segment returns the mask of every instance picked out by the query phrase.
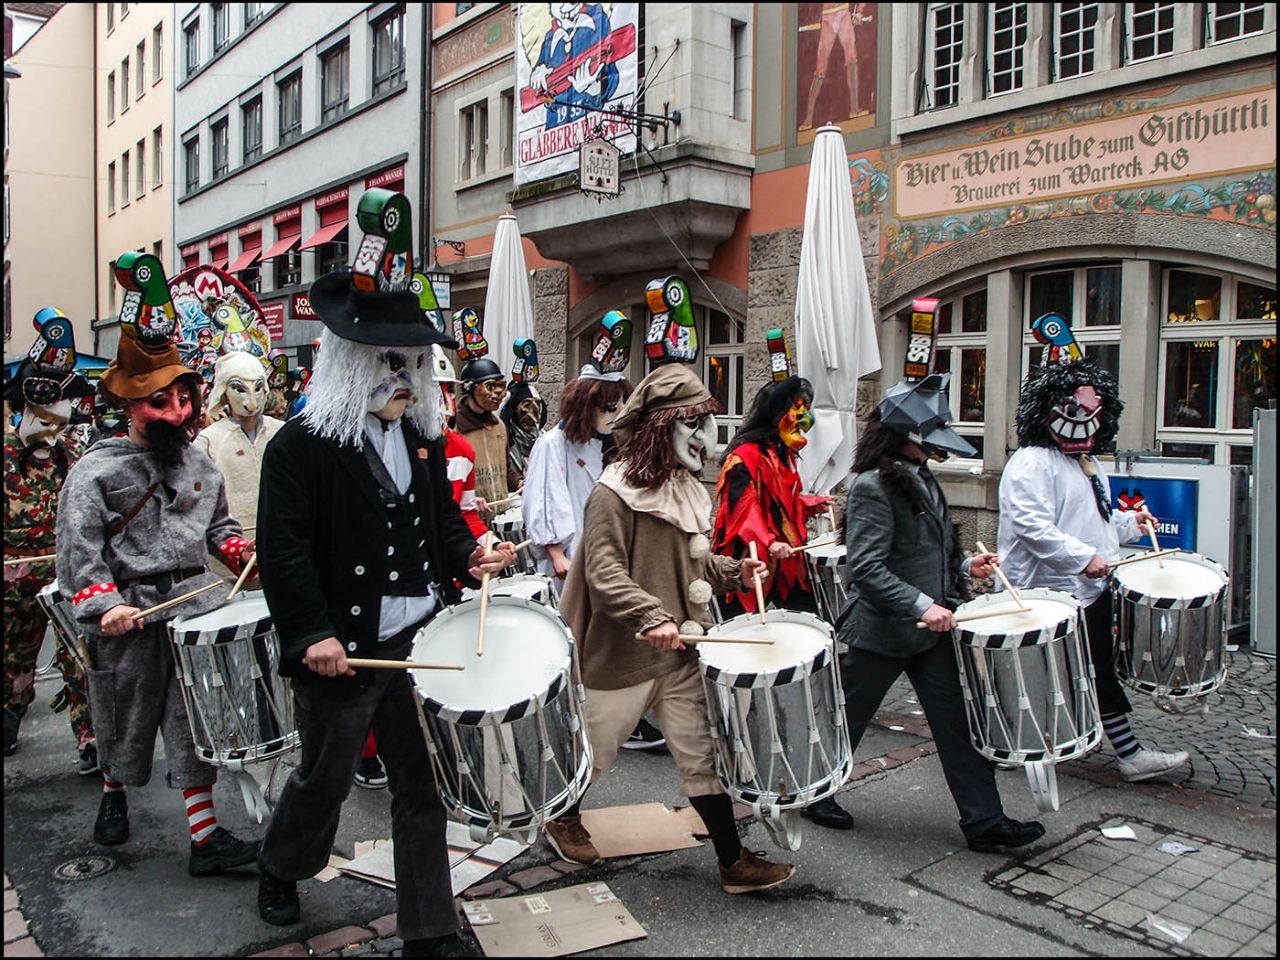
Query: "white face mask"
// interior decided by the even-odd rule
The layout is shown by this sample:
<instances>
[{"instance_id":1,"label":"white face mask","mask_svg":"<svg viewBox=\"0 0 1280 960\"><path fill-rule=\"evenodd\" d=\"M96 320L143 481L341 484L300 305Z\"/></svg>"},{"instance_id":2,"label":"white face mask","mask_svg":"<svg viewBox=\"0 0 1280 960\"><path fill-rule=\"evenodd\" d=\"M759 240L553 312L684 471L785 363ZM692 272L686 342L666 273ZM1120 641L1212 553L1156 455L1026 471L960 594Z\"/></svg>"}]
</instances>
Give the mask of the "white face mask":
<instances>
[{"instance_id":1,"label":"white face mask","mask_svg":"<svg viewBox=\"0 0 1280 960\"><path fill-rule=\"evenodd\" d=\"M676 457L680 464L691 472L696 474L702 471L704 463L715 456L717 452L717 427L715 417L711 414L705 414L698 417L675 420L672 440Z\"/></svg>"},{"instance_id":2,"label":"white face mask","mask_svg":"<svg viewBox=\"0 0 1280 960\"><path fill-rule=\"evenodd\" d=\"M46 407L39 407L28 403L24 405L17 431L20 440L24 446L44 444L51 448L55 446L66 430L72 407L71 400L63 400Z\"/></svg>"},{"instance_id":3,"label":"white face mask","mask_svg":"<svg viewBox=\"0 0 1280 960\"><path fill-rule=\"evenodd\" d=\"M594 428L595 434L606 435L612 434L614 425L621 414L622 402L615 402L610 409L598 409L595 414Z\"/></svg>"},{"instance_id":4,"label":"white face mask","mask_svg":"<svg viewBox=\"0 0 1280 960\"><path fill-rule=\"evenodd\" d=\"M226 390L227 401L233 415L238 418L252 418L262 413L265 407L268 391L267 381L265 376L251 379L235 376L228 379Z\"/></svg>"},{"instance_id":5,"label":"white face mask","mask_svg":"<svg viewBox=\"0 0 1280 960\"><path fill-rule=\"evenodd\" d=\"M379 414L386 412L389 405L395 401L400 411L388 419L398 419L404 408L414 402L413 381L410 372L410 364L422 364L429 361L424 360L424 351L412 352L390 349L380 356L382 374L371 391L367 409L370 413Z\"/></svg>"}]
</instances>

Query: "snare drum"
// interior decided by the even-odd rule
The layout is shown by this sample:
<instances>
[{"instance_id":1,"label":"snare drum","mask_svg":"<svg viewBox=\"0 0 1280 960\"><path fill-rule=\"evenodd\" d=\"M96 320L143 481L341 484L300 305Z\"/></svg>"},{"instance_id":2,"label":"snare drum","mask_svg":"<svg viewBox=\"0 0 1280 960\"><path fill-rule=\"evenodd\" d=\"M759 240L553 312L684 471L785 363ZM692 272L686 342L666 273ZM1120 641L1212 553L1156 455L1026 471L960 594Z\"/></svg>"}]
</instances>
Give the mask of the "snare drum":
<instances>
[{"instance_id":1,"label":"snare drum","mask_svg":"<svg viewBox=\"0 0 1280 960\"><path fill-rule=\"evenodd\" d=\"M847 562L846 546L842 544L831 544L805 550L804 556L820 616L829 623L835 624L843 610L846 597L843 578Z\"/></svg>"},{"instance_id":2,"label":"snare drum","mask_svg":"<svg viewBox=\"0 0 1280 960\"><path fill-rule=\"evenodd\" d=\"M522 574L491 580L489 586L490 596L511 596L524 597L546 605L556 606L556 595L550 578L541 574ZM464 600L477 599L481 593L478 589L464 588L461 595Z\"/></svg>"},{"instance_id":3,"label":"snare drum","mask_svg":"<svg viewBox=\"0 0 1280 960\"><path fill-rule=\"evenodd\" d=\"M86 662L87 652L81 627L75 618L70 601L63 597L56 578L38 592L37 601L49 620L57 640L67 651L83 673L89 667Z\"/></svg>"},{"instance_id":4,"label":"snare drum","mask_svg":"<svg viewBox=\"0 0 1280 960\"><path fill-rule=\"evenodd\" d=\"M423 706L421 718L436 782L446 806L455 818L469 825L475 840L509 833L532 840L545 822L558 816L580 799L590 781L591 757L583 713L584 692L573 679L573 635L556 610L525 597L493 595L487 607L485 656L476 656L480 600L468 600L444 610L418 632L413 644L411 660L465 665L464 671L413 670L410 676Z\"/></svg>"},{"instance_id":5,"label":"snare drum","mask_svg":"<svg viewBox=\"0 0 1280 960\"><path fill-rule=\"evenodd\" d=\"M491 524L494 531L501 539L516 544L522 543L526 538L522 507L517 505L495 516ZM516 568L525 573L536 573L536 563L528 547L518 551Z\"/></svg>"},{"instance_id":6,"label":"snare drum","mask_svg":"<svg viewBox=\"0 0 1280 960\"><path fill-rule=\"evenodd\" d=\"M1029 610L958 623L953 635L972 743L977 751L992 761L1025 765L1030 786L1042 810L1057 810L1057 792L1053 764L1081 756L1099 745L1102 731L1095 684L1079 602L1068 594L1042 588L1020 590L1020 596ZM957 618L1015 606L1009 593L988 594L958 607Z\"/></svg>"},{"instance_id":7,"label":"snare drum","mask_svg":"<svg viewBox=\"0 0 1280 960\"><path fill-rule=\"evenodd\" d=\"M795 851L801 845L799 811L809 804L833 795L849 776L853 759L844 714L844 696L834 653L831 626L809 613L770 609L764 625L756 614L739 615L709 629L707 634L774 639L774 645L734 644L699 644L697 648L707 701L719 780L733 799L749 805L779 847Z\"/></svg>"},{"instance_id":8,"label":"snare drum","mask_svg":"<svg viewBox=\"0 0 1280 960\"><path fill-rule=\"evenodd\" d=\"M1114 571L1112 583L1114 616L1118 638L1116 668L1121 681L1158 699L1176 700L1202 697L1219 687L1226 677L1227 620L1224 606L1229 579L1225 570L1215 562L1196 553L1180 552L1126 564Z\"/></svg>"},{"instance_id":9,"label":"snare drum","mask_svg":"<svg viewBox=\"0 0 1280 960\"><path fill-rule=\"evenodd\" d=\"M245 765L275 757L300 745L289 681L278 674L279 644L262 591L246 591L225 606L197 616L174 618L169 625L181 687L198 757L207 763L239 770Z\"/></svg>"}]
</instances>

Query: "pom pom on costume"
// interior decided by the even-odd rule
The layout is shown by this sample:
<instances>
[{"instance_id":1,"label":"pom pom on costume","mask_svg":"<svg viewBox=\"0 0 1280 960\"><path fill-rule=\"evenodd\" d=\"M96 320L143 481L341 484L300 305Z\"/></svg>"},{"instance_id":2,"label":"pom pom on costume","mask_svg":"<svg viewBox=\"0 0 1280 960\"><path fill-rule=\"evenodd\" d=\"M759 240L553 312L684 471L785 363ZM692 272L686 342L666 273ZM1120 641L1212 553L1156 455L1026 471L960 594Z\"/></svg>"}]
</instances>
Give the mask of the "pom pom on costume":
<instances>
[{"instance_id":1,"label":"pom pom on costume","mask_svg":"<svg viewBox=\"0 0 1280 960\"><path fill-rule=\"evenodd\" d=\"M699 559L705 557L710 553L711 542L704 534L692 534L689 539L689 554L692 559Z\"/></svg>"},{"instance_id":2,"label":"pom pom on costume","mask_svg":"<svg viewBox=\"0 0 1280 960\"><path fill-rule=\"evenodd\" d=\"M682 635L697 636L705 635L705 628L695 620L683 620L679 626L679 631Z\"/></svg>"},{"instance_id":3,"label":"pom pom on costume","mask_svg":"<svg viewBox=\"0 0 1280 960\"><path fill-rule=\"evenodd\" d=\"M711 600L713 593L710 583L702 579L696 579L688 585L686 593L688 599L691 604L700 605L706 604Z\"/></svg>"}]
</instances>

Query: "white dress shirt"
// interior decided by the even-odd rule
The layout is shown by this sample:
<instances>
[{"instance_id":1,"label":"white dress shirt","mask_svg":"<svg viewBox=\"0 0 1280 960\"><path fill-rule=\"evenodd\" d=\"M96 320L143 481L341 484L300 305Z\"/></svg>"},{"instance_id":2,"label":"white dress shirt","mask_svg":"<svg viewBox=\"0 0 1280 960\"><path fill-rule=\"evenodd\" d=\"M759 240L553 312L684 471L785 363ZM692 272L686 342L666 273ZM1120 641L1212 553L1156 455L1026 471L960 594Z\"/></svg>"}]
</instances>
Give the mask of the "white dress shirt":
<instances>
[{"instance_id":1,"label":"white dress shirt","mask_svg":"<svg viewBox=\"0 0 1280 960\"><path fill-rule=\"evenodd\" d=\"M538 438L531 451L526 469L523 503L523 515L527 536L533 540L533 551L540 571L552 579L558 587L564 582L555 579L553 565L545 550L546 545L557 544L563 549L567 558L572 559L583 520L586 500L603 470L603 444L595 436L582 444L569 442L560 424Z\"/></svg>"}]
</instances>

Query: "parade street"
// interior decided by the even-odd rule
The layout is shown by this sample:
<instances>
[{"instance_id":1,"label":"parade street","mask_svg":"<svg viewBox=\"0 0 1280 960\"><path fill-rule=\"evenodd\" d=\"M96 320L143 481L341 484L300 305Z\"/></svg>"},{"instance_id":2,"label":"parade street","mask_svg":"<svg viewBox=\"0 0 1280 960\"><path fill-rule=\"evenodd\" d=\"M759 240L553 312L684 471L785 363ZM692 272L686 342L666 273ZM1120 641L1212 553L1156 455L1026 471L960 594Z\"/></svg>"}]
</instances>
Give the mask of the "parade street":
<instances>
[{"instance_id":1,"label":"parade street","mask_svg":"<svg viewBox=\"0 0 1280 960\"><path fill-rule=\"evenodd\" d=\"M1010 815L1045 823L1044 839L1014 854L984 855L966 850L914 693L900 680L854 757L859 763L839 797L856 821L851 833L805 824L802 849L790 856L800 869L788 885L764 894L730 898L719 891L709 847L608 861L594 868L570 868L541 841L464 895L484 898L539 893L585 881L605 881L649 935L594 952L599 956L742 955L1272 956L1275 948L1275 661L1241 651L1233 655L1227 684L1207 698L1209 710L1167 715L1135 696L1134 726L1156 745L1190 749L1192 765L1162 781L1122 784L1107 747L1060 769L1061 809L1037 815L1021 771L1000 772L997 780ZM272 928L257 918L253 868L206 880L186 875L186 842L167 826L179 813L179 798L158 781L131 793L132 837L122 847L97 848L90 839L100 785L76 774L65 721L44 705L56 684L42 679L19 753L5 761L5 956L271 955L282 956L397 956L393 892L350 877L302 884L302 923L291 929ZM591 790L586 807L633 803L637 797L679 804L677 773L667 753L623 752L612 774ZM352 788L334 852L350 857L354 842L386 836L389 793ZM260 836L225 777L216 794L225 823L242 836ZM58 868L84 858L103 858L109 871L86 879L60 879ZM1150 928L1148 916L1171 922L1192 932L1180 943ZM762 827L743 821L748 848L772 848ZM1130 825L1136 840L1104 840L1101 826ZM1195 850L1177 855L1159 849L1171 839Z\"/></svg>"}]
</instances>

